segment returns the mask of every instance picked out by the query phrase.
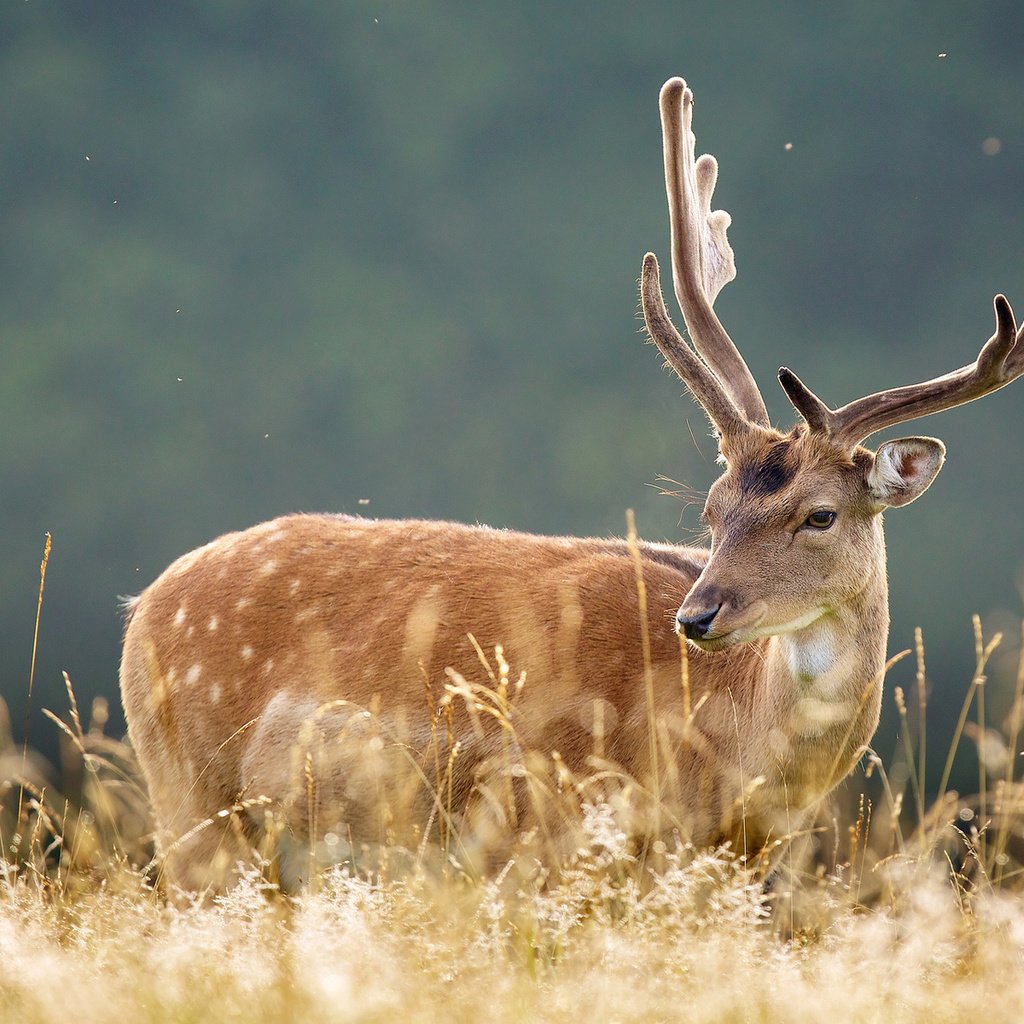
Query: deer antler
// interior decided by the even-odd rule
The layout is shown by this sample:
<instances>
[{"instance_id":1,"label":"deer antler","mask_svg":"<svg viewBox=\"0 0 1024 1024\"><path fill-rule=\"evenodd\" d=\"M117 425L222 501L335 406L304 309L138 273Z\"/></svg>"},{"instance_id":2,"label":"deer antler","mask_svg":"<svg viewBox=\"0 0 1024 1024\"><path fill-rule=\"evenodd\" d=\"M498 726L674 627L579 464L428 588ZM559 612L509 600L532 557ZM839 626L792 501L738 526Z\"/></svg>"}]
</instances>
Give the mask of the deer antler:
<instances>
[{"instance_id":1,"label":"deer antler","mask_svg":"<svg viewBox=\"0 0 1024 1024\"><path fill-rule=\"evenodd\" d=\"M748 367L712 308L721 287L736 277L734 255L726 235L731 219L725 211L712 211L711 204L719 167L714 157L706 154L695 160L695 137L692 130L693 95L682 78L672 78L661 88L660 99L666 186L670 214L673 272L676 295L695 348L713 372L732 405L739 410L748 422L766 427L769 423L766 407ZM672 338L667 348L657 336L653 337L674 369L688 382L686 361L680 366Z\"/></svg>"},{"instance_id":2,"label":"deer antler","mask_svg":"<svg viewBox=\"0 0 1024 1024\"><path fill-rule=\"evenodd\" d=\"M675 371L682 379L722 436L734 436L750 428L749 423L722 386L718 378L690 347L675 328L666 310L660 284L660 274L657 259L653 253L647 253L644 258L641 277L641 300L648 332Z\"/></svg>"},{"instance_id":3,"label":"deer antler","mask_svg":"<svg viewBox=\"0 0 1024 1024\"><path fill-rule=\"evenodd\" d=\"M812 429L851 449L871 435L889 426L928 415L975 400L1003 387L1024 373L1024 325L1018 330L1010 304L1001 293L994 298L996 331L982 348L975 362L945 375L926 382L887 390L857 400L832 411L787 368L779 369L779 379L790 400Z\"/></svg>"}]
</instances>

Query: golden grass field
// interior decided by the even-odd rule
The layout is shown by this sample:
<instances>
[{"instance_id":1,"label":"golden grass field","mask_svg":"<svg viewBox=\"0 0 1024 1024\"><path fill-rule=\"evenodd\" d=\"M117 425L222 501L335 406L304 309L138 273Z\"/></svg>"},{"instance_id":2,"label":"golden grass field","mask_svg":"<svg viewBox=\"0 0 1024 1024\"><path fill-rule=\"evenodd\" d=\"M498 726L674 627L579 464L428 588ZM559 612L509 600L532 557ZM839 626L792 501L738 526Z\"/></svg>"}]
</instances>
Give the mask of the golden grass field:
<instances>
[{"instance_id":1,"label":"golden grass field","mask_svg":"<svg viewBox=\"0 0 1024 1024\"><path fill-rule=\"evenodd\" d=\"M1024 669L1018 673L1011 709L998 730L985 720L986 667L999 639L984 640L976 621L977 657L937 796L926 802L924 749L911 740L927 711L923 651L918 643L918 693L893 692L905 741L890 766L868 750L864 764L821 809L814 830L779 840L767 856L777 868L766 885L765 857L746 862L729 850L693 850L669 826L660 840L639 844L624 824L649 811L649 798L631 780L561 776L549 794L562 827L557 845L531 833L515 835L497 869L480 871L465 853L477 838L459 833L458 815L439 815L426 822L389 823L379 844L346 846L350 853L296 892L281 891L270 851L255 851L230 892L199 899L168 891L153 853L146 798L129 745L107 735L107 705L98 699L83 722L69 681L67 709L49 717L61 736L62 764L50 769L13 741L5 712L0 722L0 1019L11 1024L62 1021L635 1021L957 1021L983 1015L987 1024L1019 1020L1024 1004L1024 794L1014 772L1021 739ZM976 748L982 788L971 798L945 791L956 745ZM327 835L308 853L325 862L338 838ZM438 758L437 806L444 807L444 758Z\"/></svg>"}]
</instances>

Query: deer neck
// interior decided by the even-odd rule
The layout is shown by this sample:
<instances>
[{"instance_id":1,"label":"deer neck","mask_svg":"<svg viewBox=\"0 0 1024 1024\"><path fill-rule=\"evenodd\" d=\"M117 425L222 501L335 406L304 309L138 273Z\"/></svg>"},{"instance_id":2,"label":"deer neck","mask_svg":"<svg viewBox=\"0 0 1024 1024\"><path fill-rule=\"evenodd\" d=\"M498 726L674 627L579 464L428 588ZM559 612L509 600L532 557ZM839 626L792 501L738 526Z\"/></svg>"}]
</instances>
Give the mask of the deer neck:
<instances>
[{"instance_id":1,"label":"deer neck","mask_svg":"<svg viewBox=\"0 0 1024 1024\"><path fill-rule=\"evenodd\" d=\"M770 700L776 715L777 740L773 753L785 776L809 797L817 790L828 791L837 780L845 776L876 728L879 716L888 627L887 589L884 550L874 572L860 592L829 610L801 630L772 638L767 653Z\"/></svg>"},{"instance_id":2,"label":"deer neck","mask_svg":"<svg viewBox=\"0 0 1024 1024\"><path fill-rule=\"evenodd\" d=\"M878 673L884 664L888 626L887 590L883 571L853 599L827 611L806 627L776 638L773 667L788 689L799 695L817 695L823 699L843 698L851 686L855 689Z\"/></svg>"}]
</instances>

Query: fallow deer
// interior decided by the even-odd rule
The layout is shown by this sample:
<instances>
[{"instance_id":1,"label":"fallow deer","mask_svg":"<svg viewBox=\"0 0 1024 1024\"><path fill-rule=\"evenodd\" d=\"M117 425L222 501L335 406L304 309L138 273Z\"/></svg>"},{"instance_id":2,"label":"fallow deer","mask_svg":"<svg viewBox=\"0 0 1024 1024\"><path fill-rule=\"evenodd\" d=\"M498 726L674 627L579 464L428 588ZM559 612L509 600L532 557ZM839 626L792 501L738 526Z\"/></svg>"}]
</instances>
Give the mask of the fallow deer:
<instances>
[{"instance_id":1,"label":"fallow deer","mask_svg":"<svg viewBox=\"0 0 1024 1024\"><path fill-rule=\"evenodd\" d=\"M970 401L1006 385L1024 371L1024 347L1007 299L995 296L995 332L972 364L922 384L894 388L831 410L785 367L778 379L801 419L787 434L773 428L753 377L712 308L720 289L736 276L727 213L710 208L718 166L709 154L695 160L691 90L676 77L662 87L660 103L675 289L694 348L680 336L666 313L655 255L643 258L640 298L649 335L707 414L718 438L724 470L708 493L703 515L711 532L711 550L626 540L549 537L444 522L378 521L344 515L291 515L222 537L178 559L129 606L120 678L130 736L145 772L172 878L199 887L238 833L257 834L262 797L271 802L299 835L314 828L312 802L335 809L331 824L363 835L380 827L366 750L395 738L424 787L455 758L438 731L461 744L448 811L465 810L480 766L531 751L556 755L569 770L586 771L598 739L604 763L648 786L665 755L683 802L676 819L698 845L731 836L751 849L798 827L809 810L851 770L874 732L879 718L888 624L883 511L910 503L927 489L944 461L944 445L928 436L889 440L872 452L861 443L881 429ZM464 680L481 676L480 658L498 646L525 684L513 703L504 681L475 709ZM447 678L450 719L438 726L437 701ZM332 755L313 764L308 754L313 736Z\"/></svg>"}]
</instances>

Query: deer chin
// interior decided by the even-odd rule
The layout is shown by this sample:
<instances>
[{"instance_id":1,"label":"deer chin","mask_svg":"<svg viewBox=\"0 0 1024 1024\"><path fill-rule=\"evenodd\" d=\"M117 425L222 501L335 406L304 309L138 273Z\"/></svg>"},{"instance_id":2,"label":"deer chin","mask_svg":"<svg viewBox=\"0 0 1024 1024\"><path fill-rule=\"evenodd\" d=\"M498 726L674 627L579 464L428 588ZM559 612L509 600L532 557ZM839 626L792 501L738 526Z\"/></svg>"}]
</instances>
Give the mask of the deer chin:
<instances>
[{"instance_id":1,"label":"deer chin","mask_svg":"<svg viewBox=\"0 0 1024 1024\"><path fill-rule=\"evenodd\" d=\"M726 619L722 624L725 628L703 638L689 641L692 645L705 652L716 652L768 637L795 633L807 628L828 612L829 608L825 606L815 607L796 617L779 623L764 622L769 606L763 602L756 602L740 612L739 621L734 623Z\"/></svg>"}]
</instances>

